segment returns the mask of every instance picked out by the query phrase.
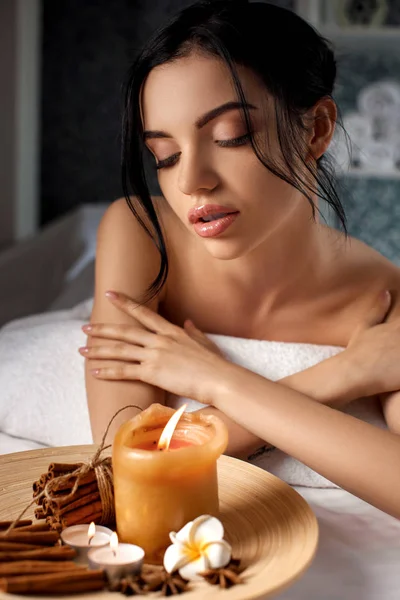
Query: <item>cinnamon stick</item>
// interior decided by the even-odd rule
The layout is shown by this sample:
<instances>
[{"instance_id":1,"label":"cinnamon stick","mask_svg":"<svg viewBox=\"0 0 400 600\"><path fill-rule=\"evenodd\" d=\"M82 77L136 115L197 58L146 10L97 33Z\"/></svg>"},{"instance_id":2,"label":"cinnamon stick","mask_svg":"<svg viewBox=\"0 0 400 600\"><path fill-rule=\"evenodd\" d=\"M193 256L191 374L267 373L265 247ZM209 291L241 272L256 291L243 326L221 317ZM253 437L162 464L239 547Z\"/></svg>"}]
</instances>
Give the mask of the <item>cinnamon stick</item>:
<instances>
[{"instance_id":1,"label":"cinnamon stick","mask_svg":"<svg viewBox=\"0 0 400 600\"><path fill-rule=\"evenodd\" d=\"M33 497L36 497L42 491L43 487L40 481L39 480L34 482L33 482L32 486L33 490Z\"/></svg>"},{"instance_id":2,"label":"cinnamon stick","mask_svg":"<svg viewBox=\"0 0 400 600\"><path fill-rule=\"evenodd\" d=\"M98 491L98 486L97 481L87 485L79 485L76 492L73 497L68 499L68 494L64 493L58 497L53 497L50 503L50 507L52 511L58 510L66 505L83 497L86 497L91 494Z\"/></svg>"},{"instance_id":3,"label":"cinnamon stick","mask_svg":"<svg viewBox=\"0 0 400 600\"><path fill-rule=\"evenodd\" d=\"M57 472L58 474L72 472L79 468L84 464L82 463L75 463L71 464L63 463L51 463L48 468L48 472Z\"/></svg>"},{"instance_id":4,"label":"cinnamon stick","mask_svg":"<svg viewBox=\"0 0 400 600\"><path fill-rule=\"evenodd\" d=\"M51 480L50 489L52 493L63 490L67 490L67 489L71 490L74 486L77 476L73 476L65 481L61 481L61 482L56 479ZM79 480L79 485L85 485L97 481L96 475L93 469Z\"/></svg>"},{"instance_id":5,"label":"cinnamon stick","mask_svg":"<svg viewBox=\"0 0 400 600\"><path fill-rule=\"evenodd\" d=\"M27 526L32 525L32 520L30 519L25 519L18 521L15 526L15 527L19 527L18 528ZM0 530L4 530L8 529L13 522L14 521L0 521Z\"/></svg>"},{"instance_id":6,"label":"cinnamon stick","mask_svg":"<svg viewBox=\"0 0 400 600\"><path fill-rule=\"evenodd\" d=\"M48 515L49 517L52 513L51 507L50 506L50 502L51 502L48 498L44 497L43 500L42 504L42 508L44 515L45 519Z\"/></svg>"},{"instance_id":7,"label":"cinnamon stick","mask_svg":"<svg viewBox=\"0 0 400 600\"><path fill-rule=\"evenodd\" d=\"M72 511L68 512L64 514L60 517L62 522L63 526L69 526L77 524L95 522L100 520L102 515L102 504L100 500L99 501L84 506Z\"/></svg>"},{"instance_id":8,"label":"cinnamon stick","mask_svg":"<svg viewBox=\"0 0 400 600\"><path fill-rule=\"evenodd\" d=\"M42 547L40 545L34 544L21 543L11 542L7 541L7 542L1 540L0 538L0 551L6 551L4 552L13 551L13 552L17 551L34 550L39 549Z\"/></svg>"},{"instance_id":9,"label":"cinnamon stick","mask_svg":"<svg viewBox=\"0 0 400 600\"><path fill-rule=\"evenodd\" d=\"M92 511L92 507L96 506L96 502L100 501L100 495L98 491L97 492L81 497L66 505L60 509L56 511L56 515L57 514L61 516L66 513L73 511L77 511L77 510L87 506L87 505L91 505L91 513ZM101 508L101 501L100 506Z\"/></svg>"},{"instance_id":10,"label":"cinnamon stick","mask_svg":"<svg viewBox=\"0 0 400 600\"><path fill-rule=\"evenodd\" d=\"M47 523L46 522L42 522L40 523L36 523L31 525L20 527L18 528L18 532L22 531L25 532L49 531L49 527Z\"/></svg>"},{"instance_id":11,"label":"cinnamon stick","mask_svg":"<svg viewBox=\"0 0 400 600\"><path fill-rule=\"evenodd\" d=\"M12 550L0 552L0 563L3 562L27 560L35 560L60 561L71 560L76 557L76 552L74 549L67 546L60 546L58 547L38 547L37 549L29 550L14 551Z\"/></svg>"},{"instance_id":12,"label":"cinnamon stick","mask_svg":"<svg viewBox=\"0 0 400 600\"><path fill-rule=\"evenodd\" d=\"M57 532L49 531L27 532L15 530L11 530L9 534L1 533L0 536L0 542L16 542L28 544L45 545L50 546L54 544L59 540L59 536Z\"/></svg>"},{"instance_id":13,"label":"cinnamon stick","mask_svg":"<svg viewBox=\"0 0 400 600\"><path fill-rule=\"evenodd\" d=\"M78 510L76 511L72 511L63 515L62 517L55 515L48 517L46 521L53 531L61 532L65 528L73 525L91 523L92 521L97 524L100 524L102 517L102 510L85 516L84 517L80 516Z\"/></svg>"},{"instance_id":14,"label":"cinnamon stick","mask_svg":"<svg viewBox=\"0 0 400 600\"><path fill-rule=\"evenodd\" d=\"M46 516L42 506L38 506L40 507L35 508L34 513L35 519L40 520L45 518L45 516Z\"/></svg>"},{"instance_id":15,"label":"cinnamon stick","mask_svg":"<svg viewBox=\"0 0 400 600\"><path fill-rule=\"evenodd\" d=\"M50 594L75 593L100 590L105 587L105 581L103 571L70 570L67 574L59 573L36 575L30 575L0 579L0 591L11 593L28 594Z\"/></svg>"},{"instance_id":16,"label":"cinnamon stick","mask_svg":"<svg viewBox=\"0 0 400 600\"><path fill-rule=\"evenodd\" d=\"M63 528L77 524L88 523L94 522L96 524L100 524L102 516L102 511L98 511L100 512L93 513L84 518L85 519L79 518L73 518L73 513L71 513L71 517L62 519L62 526ZM68 517L68 514L63 516Z\"/></svg>"},{"instance_id":17,"label":"cinnamon stick","mask_svg":"<svg viewBox=\"0 0 400 600\"><path fill-rule=\"evenodd\" d=\"M51 515L46 518L46 522L50 528L51 530L56 531L59 533L63 528L63 526L58 516Z\"/></svg>"},{"instance_id":18,"label":"cinnamon stick","mask_svg":"<svg viewBox=\"0 0 400 600\"><path fill-rule=\"evenodd\" d=\"M7 562L3 564L0 564L0 577L10 577L28 575L34 575L48 573L59 573L66 570L75 571L79 568L82 569L86 569L85 565L80 567L74 562L70 561L59 562L42 560L41 561L35 560L20 560L22 561Z\"/></svg>"},{"instance_id":19,"label":"cinnamon stick","mask_svg":"<svg viewBox=\"0 0 400 600\"><path fill-rule=\"evenodd\" d=\"M39 481L39 482L43 489L48 480L48 472L44 473L40 476Z\"/></svg>"}]
</instances>

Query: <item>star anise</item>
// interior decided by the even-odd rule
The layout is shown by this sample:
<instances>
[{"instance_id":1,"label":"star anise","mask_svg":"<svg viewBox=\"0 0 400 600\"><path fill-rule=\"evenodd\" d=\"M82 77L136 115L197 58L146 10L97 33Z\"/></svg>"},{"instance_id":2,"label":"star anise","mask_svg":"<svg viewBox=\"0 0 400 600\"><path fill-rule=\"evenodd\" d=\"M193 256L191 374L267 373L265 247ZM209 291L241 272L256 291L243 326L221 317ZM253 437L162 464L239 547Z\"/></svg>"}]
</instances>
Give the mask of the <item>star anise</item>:
<instances>
[{"instance_id":1,"label":"star anise","mask_svg":"<svg viewBox=\"0 0 400 600\"><path fill-rule=\"evenodd\" d=\"M141 575L129 575L121 579L121 580L118 584L111 587L111 591L118 591L126 596L141 595L145 592L145 582Z\"/></svg>"},{"instance_id":2,"label":"star anise","mask_svg":"<svg viewBox=\"0 0 400 600\"><path fill-rule=\"evenodd\" d=\"M240 574L240 559L231 559L230 563L223 568L215 569L209 569L200 573L199 574L209 583L213 585L219 585L221 588L226 589L238 584L243 583L244 581Z\"/></svg>"},{"instance_id":3,"label":"star anise","mask_svg":"<svg viewBox=\"0 0 400 600\"><path fill-rule=\"evenodd\" d=\"M167 572L164 568L151 571L143 574L143 577L146 583L144 589L146 592L161 591L162 595L169 596L181 594L187 591L189 586L189 582L180 576L178 572L175 572L171 574Z\"/></svg>"}]
</instances>

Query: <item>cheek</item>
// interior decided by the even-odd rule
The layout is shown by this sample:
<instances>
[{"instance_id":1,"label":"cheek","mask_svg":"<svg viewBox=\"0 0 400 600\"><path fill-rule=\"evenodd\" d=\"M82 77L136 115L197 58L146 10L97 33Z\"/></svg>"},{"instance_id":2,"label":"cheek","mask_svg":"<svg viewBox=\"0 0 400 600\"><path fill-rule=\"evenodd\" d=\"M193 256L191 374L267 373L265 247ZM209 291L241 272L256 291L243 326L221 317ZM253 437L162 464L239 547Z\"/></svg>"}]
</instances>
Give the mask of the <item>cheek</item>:
<instances>
[{"instance_id":1,"label":"cheek","mask_svg":"<svg viewBox=\"0 0 400 600\"><path fill-rule=\"evenodd\" d=\"M244 160L233 167L229 179L229 183L230 187L235 189L239 197L247 198L264 198L266 205L270 202L276 203L275 200L282 197L282 195L287 195L289 186L279 178L274 175L260 162L253 153Z\"/></svg>"},{"instance_id":2,"label":"cheek","mask_svg":"<svg viewBox=\"0 0 400 600\"><path fill-rule=\"evenodd\" d=\"M187 216L187 213L190 207L190 200L181 193L176 182L174 175L166 173L161 173L158 178L159 187L163 196L172 210L181 220L185 220Z\"/></svg>"},{"instance_id":3,"label":"cheek","mask_svg":"<svg viewBox=\"0 0 400 600\"><path fill-rule=\"evenodd\" d=\"M274 175L256 159L256 162L252 162L246 165L241 176L237 176L231 180L235 196L241 199L245 207L250 220L253 231L260 228L264 229L267 222L272 229L288 216L298 203L298 193L294 188L284 181Z\"/></svg>"}]
</instances>

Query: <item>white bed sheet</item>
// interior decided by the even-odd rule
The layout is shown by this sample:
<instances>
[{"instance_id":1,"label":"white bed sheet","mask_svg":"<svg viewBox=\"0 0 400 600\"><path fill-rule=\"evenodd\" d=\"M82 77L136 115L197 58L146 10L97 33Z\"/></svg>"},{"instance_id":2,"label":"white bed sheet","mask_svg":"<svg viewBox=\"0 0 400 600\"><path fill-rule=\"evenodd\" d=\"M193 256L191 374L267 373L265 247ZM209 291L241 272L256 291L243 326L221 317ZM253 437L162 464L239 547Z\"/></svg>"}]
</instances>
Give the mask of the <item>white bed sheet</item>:
<instances>
[{"instance_id":1,"label":"white bed sheet","mask_svg":"<svg viewBox=\"0 0 400 600\"><path fill-rule=\"evenodd\" d=\"M2 292L0 299L0 326L14 319L51 310L57 310L70 308L93 294L93 264L95 253L97 227L108 205L82 205L46 227L36 235L0 253L0 288Z\"/></svg>"},{"instance_id":2,"label":"white bed sheet","mask_svg":"<svg viewBox=\"0 0 400 600\"><path fill-rule=\"evenodd\" d=\"M45 228L36 235L0 253L0 288L2 292L0 300L0 338L2 326L14 320L35 314L41 314L47 311L57 311L71 308L93 295L94 279L94 263L97 228L108 205L82 205ZM46 446L32 440L9 435L0 430L0 454L5 454L40 448ZM0 392L0 407L7 399Z\"/></svg>"},{"instance_id":3,"label":"white bed sheet","mask_svg":"<svg viewBox=\"0 0 400 600\"><path fill-rule=\"evenodd\" d=\"M38 449L46 447L44 445L34 441L22 438L16 437L0 432L0 455L18 452Z\"/></svg>"},{"instance_id":4,"label":"white bed sheet","mask_svg":"<svg viewBox=\"0 0 400 600\"><path fill-rule=\"evenodd\" d=\"M290 588L276 597L280 600L398 600L400 596L400 521L390 516L343 490L296 487L295 489L303 496L313 509L318 519L320 530L319 547L313 563L303 577Z\"/></svg>"}]
</instances>

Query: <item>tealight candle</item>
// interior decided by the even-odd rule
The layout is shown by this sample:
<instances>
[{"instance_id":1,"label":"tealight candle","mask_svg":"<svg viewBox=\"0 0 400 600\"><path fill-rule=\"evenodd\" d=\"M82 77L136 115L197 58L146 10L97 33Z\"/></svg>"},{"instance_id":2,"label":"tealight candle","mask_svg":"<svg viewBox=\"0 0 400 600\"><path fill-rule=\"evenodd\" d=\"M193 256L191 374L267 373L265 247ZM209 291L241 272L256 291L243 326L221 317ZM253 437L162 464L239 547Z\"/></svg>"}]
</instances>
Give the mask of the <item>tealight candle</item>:
<instances>
[{"instance_id":1,"label":"tealight candle","mask_svg":"<svg viewBox=\"0 0 400 600\"><path fill-rule=\"evenodd\" d=\"M96 525L92 522L90 525L84 524L76 525L65 528L60 535L63 544L69 546L75 550L77 554L74 560L78 563L87 564L87 555L90 548L95 547L100 547L109 545L112 532L109 528L102 526Z\"/></svg>"},{"instance_id":2,"label":"tealight candle","mask_svg":"<svg viewBox=\"0 0 400 600\"><path fill-rule=\"evenodd\" d=\"M118 583L124 576L140 573L142 567L144 555L144 550L138 546L130 544L119 543L117 534L114 532L111 536L109 545L105 547L89 549L88 556L89 567L93 569L103 569L106 574L108 580L111 585Z\"/></svg>"},{"instance_id":3,"label":"tealight candle","mask_svg":"<svg viewBox=\"0 0 400 600\"><path fill-rule=\"evenodd\" d=\"M136 544L145 550L145 561L151 563L162 563L164 552L170 543L169 531L178 531L188 522L203 514L218 516L219 509L217 473L217 459L225 451L228 441L227 428L221 419L212 415L197 413L183 413L158 404L154 404L134 418L123 424L115 436L112 455L117 530L121 541ZM169 432L169 438L165 441L164 434L171 423L175 429Z\"/></svg>"}]
</instances>

